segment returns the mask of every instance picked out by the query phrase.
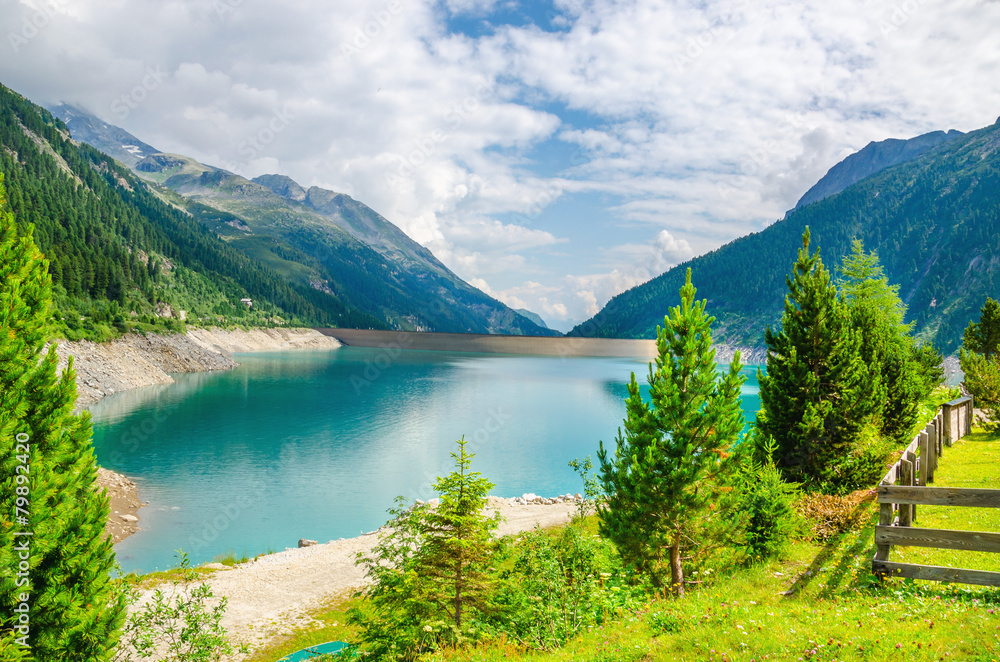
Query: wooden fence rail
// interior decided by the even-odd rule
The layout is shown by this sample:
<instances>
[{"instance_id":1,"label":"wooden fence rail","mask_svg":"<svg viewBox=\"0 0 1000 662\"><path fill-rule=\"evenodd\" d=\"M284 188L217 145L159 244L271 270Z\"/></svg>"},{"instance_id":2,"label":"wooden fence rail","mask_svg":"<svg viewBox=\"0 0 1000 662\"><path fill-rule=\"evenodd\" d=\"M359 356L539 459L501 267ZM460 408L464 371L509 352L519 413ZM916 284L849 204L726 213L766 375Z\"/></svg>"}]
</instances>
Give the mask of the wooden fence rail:
<instances>
[{"instance_id":1,"label":"wooden fence rail","mask_svg":"<svg viewBox=\"0 0 1000 662\"><path fill-rule=\"evenodd\" d=\"M879 575L993 586L1000 586L1000 572L995 572L891 562L887 559L893 546L910 546L1000 553L1000 533L915 528L911 525L917 518L916 505L926 505L1000 508L1000 490L929 487L943 450L970 432L973 418L973 401L971 397L964 397L944 404L924 430L917 435L904 451L899 461L891 467L878 486L879 520L875 535L876 553L872 562L872 571Z\"/></svg>"}]
</instances>

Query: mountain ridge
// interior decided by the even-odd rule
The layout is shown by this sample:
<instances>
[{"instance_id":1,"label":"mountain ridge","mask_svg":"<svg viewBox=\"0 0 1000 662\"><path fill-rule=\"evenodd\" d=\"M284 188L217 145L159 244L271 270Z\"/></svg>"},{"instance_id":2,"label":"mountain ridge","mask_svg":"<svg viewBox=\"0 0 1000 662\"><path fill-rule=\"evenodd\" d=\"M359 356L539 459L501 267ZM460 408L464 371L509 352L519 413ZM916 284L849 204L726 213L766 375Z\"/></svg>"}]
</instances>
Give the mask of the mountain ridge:
<instances>
[{"instance_id":1,"label":"mountain ridge","mask_svg":"<svg viewBox=\"0 0 1000 662\"><path fill-rule=\"evenodd\" d=\"M965 324L974 317L986 296L995 296L1000 283L1000 252L995 231L1000 225L1000 119L994 124L939 143L919 156L878 171L817 202L799 207L762 231L741 237L711 252L688 261L643 284L613 297L596 316L573 329L569 335L632 338L652 338L669 306L674 304L686 270L690 266L699 297L707 298L709 311L718 319L713 336L720 342L761 348L765 326L779 324L786 290L785 279L793 264L806 225L811 228L813 249L819 248L827 268L835 268L850 249L852 239L861 239L866 249L877 253L891 283L900 285L900 295L909 306L907 321L913 322L916 336L948 353L957 350Z\"/></svg>"},{"instance_id":2,"label":"mountain ridge","mask_svg":"<svg viewBox=\"0 0 1000 662\"><path fill-rule=\"evenodd\" d=\"M943 143L962 136L962 132L955 130L930 132L910 139L888 139L881 141L871 141L863 148L834 165L828 172L799 199L794 209L813 203L840 192L856 182L873 175L885 169L914 159Z\"/></svg>"},{"instance_id":3,"label":"mountain ridge","mask_svg":"<svg viewBox=\"0 0 1000 662\"><path fill-rule=\"evenodd\" d=\"M146 151L156 150L140 158L126 149L131 170L153 187L159 197L187 211L229 243L254 258L267 261L287 277L345 300L397 329L462 332L558 335L555 331L540 326L462 280L435 257L432 252L410 238L394 224L350 196L314 186L306 188L285 175L271 174L250 179L181 155L163 153L144 143ZM60 105L54 111L71 113L70 119L84 131L78 138L100 143L94 147L123 150L119 143L142 142L127 132L71 106Z\"/></svg>"}]
</instances>

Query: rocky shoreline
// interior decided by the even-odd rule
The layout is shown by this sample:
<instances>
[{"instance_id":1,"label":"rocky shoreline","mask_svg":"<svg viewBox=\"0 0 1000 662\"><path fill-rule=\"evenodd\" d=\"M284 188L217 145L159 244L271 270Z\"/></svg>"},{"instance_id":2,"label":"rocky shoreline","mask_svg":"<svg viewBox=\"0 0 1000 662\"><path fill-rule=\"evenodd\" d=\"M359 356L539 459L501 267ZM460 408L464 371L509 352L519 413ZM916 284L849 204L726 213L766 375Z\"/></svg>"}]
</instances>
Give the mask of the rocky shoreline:
<instances>
[{"instance_id":1,"label":"rocky shoreline","mask_svg":"<svg viewBox=\"0 0 1000 662\"><path fill-rule=\"evenodd\" d=\"M81 409L105 396L130 389L157 384L168 384L174 381L169 373L177 373L228 370L239 365L231 354L298 349L331 349L340 347L341 343L312 329L294 329L280 328L247 330L199 329L192 328L184 334L129 334L108 343L96 343L88 341L58 341L59 370L66 368L70 355L74 360L78 396L76 408Z\"/></svg>"},{"instance_id":2,"label":"rocky shoreline","mask_svg":"<svg viewBox=\"0 0 1000 662\"><path fill-rule=\"evenodd\" d=\"M72 356L77 388L77 412L107 395L144 386L173 383L170 373L228 370L240 365L231 354L302 349L332 349L342 346L339 342L312 329L288 329L284 328L241 330L191 329L185 334L128 334L114 341L106 343L58 341L59 371L65 369ZM110 501L110 515L105 529L115 544L138 531L138 511L145 503L139 498L137 484L125 476L99 467L97 488L106 490Z\"/></svg>"},{"instance_id":3,"label":"rocky shoreline","mask_svg":"<svg viewBox=\"0 0 1000 662\"><path fill-rule=\"evenodd\" d=\"M113 543L117 544L138 530L138 509L147 504L139 499L135 482L118 473L99 467L97 485L99 489L106 489L109 498L110 506L109 516L104 531L111 536Z\"/></svg>"}]
</instances>

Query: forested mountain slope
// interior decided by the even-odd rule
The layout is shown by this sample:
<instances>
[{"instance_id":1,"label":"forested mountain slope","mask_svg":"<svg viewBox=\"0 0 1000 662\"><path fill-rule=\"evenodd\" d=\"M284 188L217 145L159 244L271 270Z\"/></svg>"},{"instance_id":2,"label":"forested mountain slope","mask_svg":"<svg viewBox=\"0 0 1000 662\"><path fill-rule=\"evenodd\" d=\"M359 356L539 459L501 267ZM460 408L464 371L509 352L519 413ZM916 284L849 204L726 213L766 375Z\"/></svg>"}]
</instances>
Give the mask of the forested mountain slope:
<instances>
[{"instance_id":1,"label":"forested mountain slope","mask_svg":"<svg viewBox=\"0 0 1000 662\"><path fill-rule=\"evenodd\" d=\"M191 213L204 226L225 239L228 245L271 267L289 281L324 292L369 315L390 328L455 332L557 335L461 280L424 248L383 217L352 197L317 187L305 188L283 175L264 175L252 181L184 156L155 152L131 163L134 173L148 182L162 198ZM57 110L65 113L99 149L115 150L142 141L75 108L61 106Z\"/></svg>"},{"instance_id":2,"label":"forested mountain slope","mask_svg":"<svg viewBox=\"0 0 1000 662\"><path fill-rule=\"evenodd\" d=\"M386 328L387 324L339 298L280 276L276 271L229 245L188 213L164 203L133 173L93 147L71 141L66 124L16 93L0 85L0 172L4 173L10 207L21 224L34 224L36 241L48 259L56 293L56 322L66 336L99 338L129 327L162 324L183 309L191 320L201 318L208 322L237 319L254 323L282 322ZM243 298L253 299L253 310L240 303Z\"/></svg>"},{"instance_id":3,"label":"forested mountain slope","mask_svg":"<svg viewBox=\"0 0 1000 662\"><path fill-rule=\"evenodd\" d=\"M652 338L669 306L674 305L687 268L691 267L699 298L707 298L709 310L717 317L715 337L721 341L761 347L765 325L779 322L786 290L785 279L791 268L806 225L812 229L812 245L820 248L824 263L835 268L849 251L852 239L859 238L867 250L876 250L891 283L900 284L900 294L909 307L908 319L914 322L917 335L947 353L956 351L965 325L975 316L987 295L996 297L1000 288L1000 120L994 125L945 141L918 157L878 172L823 200L797 209L764 230L741 238L676 267L654 279L614 297L599 314L570 333L603 337Z\"/></svg>"},{"instance_id":4,"label":"forested mountain slope","mask_svg":"<svg viewBox=\"0 0 1000 662\"><path fill-rule=\"evenodd\" d=\"M942 143L964 135L958 130L931 132L908 140L892 139L869 143L866 147L849 156L834 166L812 187L797 202L796 209L840 192L852 184L875 174L887 168L916 158Z\"/></svg>"}]
</instances>

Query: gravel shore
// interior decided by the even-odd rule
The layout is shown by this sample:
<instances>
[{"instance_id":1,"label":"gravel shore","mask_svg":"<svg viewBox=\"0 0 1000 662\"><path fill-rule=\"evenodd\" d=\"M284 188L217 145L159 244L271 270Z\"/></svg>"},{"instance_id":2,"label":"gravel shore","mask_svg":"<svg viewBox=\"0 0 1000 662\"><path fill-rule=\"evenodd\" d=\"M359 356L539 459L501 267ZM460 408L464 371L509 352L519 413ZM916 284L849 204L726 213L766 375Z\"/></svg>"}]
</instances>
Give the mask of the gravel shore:
<instances>
[{"instance_id":1,"label":"gravel shore","mask_svg":"<svg viewBox=\"0 0 1000 662\"><path fill-rule=\"evenodd\" d=\"M118 473L99 467L97 485L99 489L106 489L110 500L110 513L105 529L106 533L110 534L114 543L118 543L138 530L138 509L146 504L138 498L136 483Z\"/></svg>"},{"instance_id":2,"label":"gravel shore","mask_svg":"<svg viewBox=\"0 0 1000 662\"><path fill-rule=\"evenodd\" d=\"M227 598L227 611L223 623L235 644L247 644L252 648L289 631L310 624L309 613L331 598L345 595L365 583L364 571L354 563L358 552L369 552L378 543L379 535L377 531L362 536L278 552L232 567L208 564L217 571L207 580L216 598ZM537 526L544 528L566 524L578 507L578 501L565 498L529 500L488 497L487 513L500 512L506 520L498 529L499 536L527 531Z\"/></svg>"}]
</instances>

